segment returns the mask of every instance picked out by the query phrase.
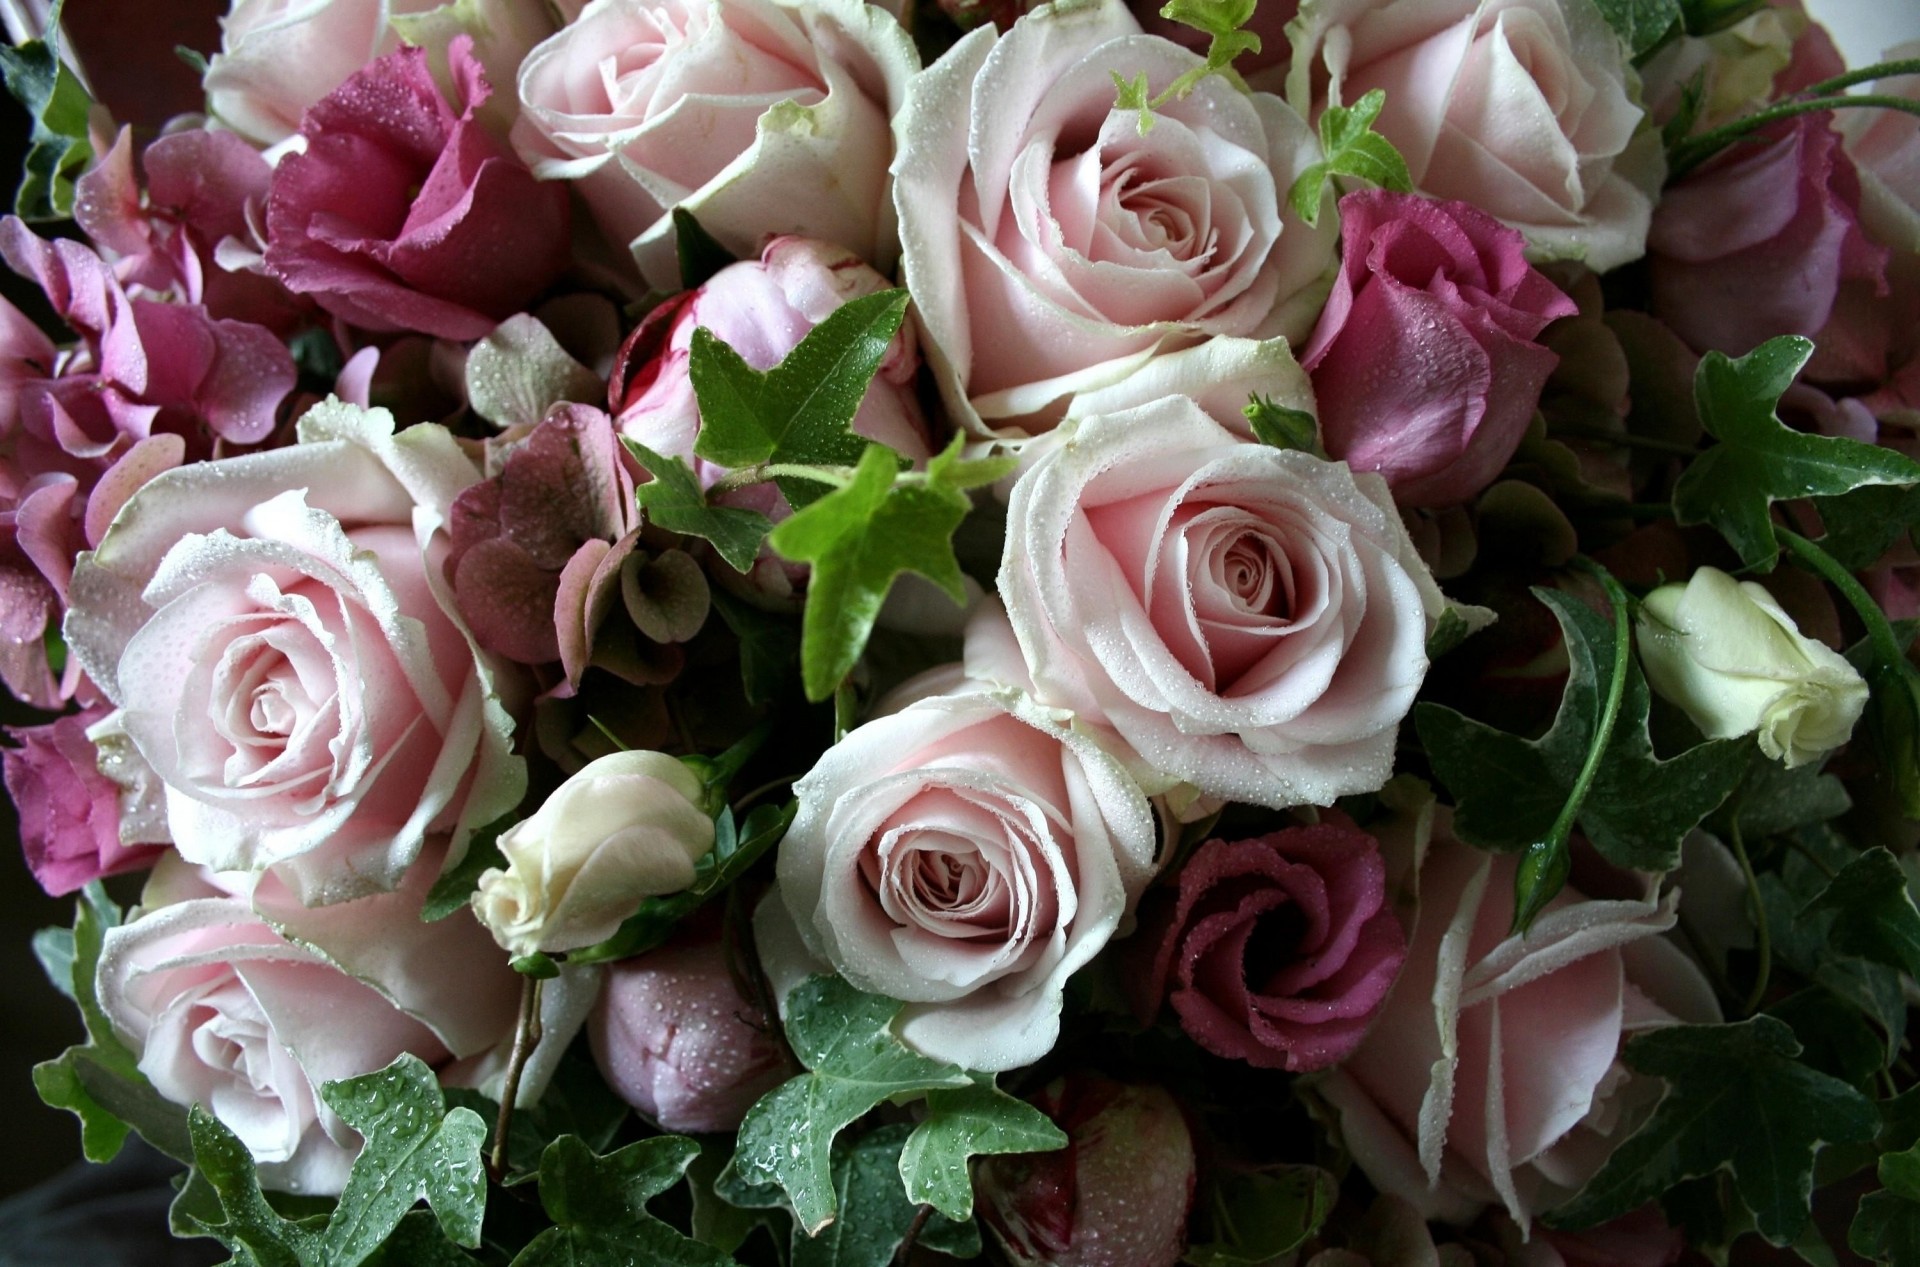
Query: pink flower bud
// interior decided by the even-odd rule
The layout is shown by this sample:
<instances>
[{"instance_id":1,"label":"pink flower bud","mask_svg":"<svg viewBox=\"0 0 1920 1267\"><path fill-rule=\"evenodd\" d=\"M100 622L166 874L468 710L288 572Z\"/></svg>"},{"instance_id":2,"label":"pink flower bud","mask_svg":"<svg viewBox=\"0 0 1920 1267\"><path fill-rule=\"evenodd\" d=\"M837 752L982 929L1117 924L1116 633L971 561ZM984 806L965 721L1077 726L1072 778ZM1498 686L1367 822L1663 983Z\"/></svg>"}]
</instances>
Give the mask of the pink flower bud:
<instances>
[{"instance_id":1,"label":"pink flower bud","mask_svg":"<svg viewBox=\"0 0 1920 1267\"><path fill-rule=\"evenodd\" d=\"M120 801L122 789L99 771L96 749L85 730L107 710L99 709L77 715L64 716L48 725L7 730L7 735L22 746L4 752L5 785L20 814L21 840L29 868L43 889L55 896L73 892L99 877L148 865L164 850L157 846L122 843Z\"/></svg>"}]
</instances>

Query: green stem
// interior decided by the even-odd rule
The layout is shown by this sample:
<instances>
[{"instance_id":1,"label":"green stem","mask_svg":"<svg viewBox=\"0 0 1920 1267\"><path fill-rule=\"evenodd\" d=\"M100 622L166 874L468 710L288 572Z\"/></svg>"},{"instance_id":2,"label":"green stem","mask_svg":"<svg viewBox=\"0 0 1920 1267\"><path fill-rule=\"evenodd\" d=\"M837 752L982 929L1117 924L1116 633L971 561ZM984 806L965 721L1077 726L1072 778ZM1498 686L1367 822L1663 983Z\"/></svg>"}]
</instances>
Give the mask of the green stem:
<instances>
[{"instance_id":1,"label":"green stem","mask_svg":"<svg viewBox=\"0 0 1920 1267\"><path fill-rule=\"evenodd\" d=\"M1696 457L1700 451L1698 446L1646 437L1614 432L1602 428L1568 423L1555 423L1550 428L1550 438L1571 438L1673 456Z\"/></svg>"},{"instance_id":2,"label":"green stem","mask_svg":"<svg viewBox=\"0 0 1920 1267\"><path fill-rule=\"evenodd\" d=\"M754 465L734 470L714 483L708 490L709 496L729 492L777 478L803 479L842 489L852 482L853 472L851 468L788 463L759 463Z\"/></svg>"},{"instance_id":3,"label":"green stem","mask_svg":"<svg viewBox=\"0 0 1920 1267\"><path fill-rule=\"evenodd\" d=\"M1893 60L1851 70L1833 78L1814 84L1803 90L1800 95L1809 96L1825 96L1841 92L1854 85L1881 79L1920 74L1920 58Z\"/></svg>"},{"instance_id":4,"label":"green stem","mask_svg":"<svg viewBox=\"0 0 1920 1267\"><path fill-rule=\"evenodd\" d=\"M1742 1015L1749 1016L1755 1013L1763 1000L1770 981L1771 955L1771 939L1764 902L1744 844L1736 804L1730 814L1729 841L1745 879L1754 914L1756 931L1757 975L1742 1008Z\"/></svg>"},{"instance_id":5,"label":"green stem","mask_svg":"<svg viewBox=\"0 0 1920 1267\"><path fill-rule=\"evenodd\" d=\"M495 1127L494 1141L487 1167L490 1176L495 1183L503 1181L507 1173L508 1143L515 1102L526 1064L542 1036L540 1005L543 981L539 978L529 975L522 978L522 992L518 1020Z\"/></svg>"},{"instance_id":6,"label":"green stem","mask_svg":"<svg viewBox=\"0 0 1920 1267\"><path fill-rule=\"evenodd\" d=\"M1793 554L1836 588L1855 610L1861 619L1877 658L1887 665L1896 666L1903 660L1904 654L1888 619L1863 586L1833 557L1813 542L1785 528L1776 528L1777 537Z\"/></svg>"},{"instance_id":7,"label":"green stem","mask_svg":"<svg viewBox=\"0 0 1920 1267\"><path fill-rule=\"evenodd\" d=\"M1740 137L1774 122L1806 114L1846 108L1880 108L1920 115L1920 101L1883 94L1829 96L1782 102L1697 136L1685 139L1675 146L1670 155L1670 179L1678 179Z\"/></svg>"}]
</instances>

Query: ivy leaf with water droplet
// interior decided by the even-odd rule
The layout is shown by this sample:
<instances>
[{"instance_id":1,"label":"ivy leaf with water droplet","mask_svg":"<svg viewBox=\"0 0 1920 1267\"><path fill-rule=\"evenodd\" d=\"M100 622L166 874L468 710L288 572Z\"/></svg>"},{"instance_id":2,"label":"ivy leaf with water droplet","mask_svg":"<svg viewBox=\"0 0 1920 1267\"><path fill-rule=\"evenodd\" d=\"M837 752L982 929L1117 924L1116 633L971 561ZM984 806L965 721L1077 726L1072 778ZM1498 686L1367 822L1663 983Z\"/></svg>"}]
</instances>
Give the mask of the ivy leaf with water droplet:
<instances>
[{"instance_id":1,"label":"ivy leaf with water droplet","mask_svg":"<svg viewBox=\"0 0 1920 1267\"><path fill-rule=\"evenodd\" d=\"M641 1262L653 1267L732 1267L730 1255L692 1239L646 1211L647 1202L676 1186L700 1151L699 1143L681 1136L655 1136L600 1157L575 1136L564 1136L551 1143L540 1158L539 1191L543 1208L556 1225L543 1231L512 1260L512 1267L622 1267Z\"/></svg>"},{"instance_id":2,"label":"ivy leaf with water droplet","mask_svg":"<svg viewBox=\"0 0 1920 1267\"><path fill-rule=\"evenodd\" d=\"M286 1219L269 1204L259 1184L254 1161L246 1146L218 1119L196 1104L189 1110L189 1128L197 1183L190 1181L171 1213L175 1234L215 1238L235 1254L235 1260L256 1267L329 1267L323 1235L328 1219L324 1214L296 1220ZM210 1195L218 1198L219 1222L213 1222Z\"/></svg>"},{"instance_id":3,"label":"ivy leaf with water droplet","mask_svg":"<svg viewBox=\"0 0 1920 1267\"><path fill-rule=\"evenodd\" d=\"M838 977L814 976L794 989L786 1001L785 1031L795 1054L809 1072L789 1080L757 1102L741 1124L734 1163L735 1174L744 1185L777 1185L786 1192L800 1226L811 1236L834 1220L838 1207L832 1169L832 1144L842 1130L885 1101L938 1089L964 1089L973 1084L964 1069L914 1053L893 1034L891 1026L903 1005L897 1001L859 991Z\"/></svg>"},{"instance_id":4,"label":"ivy leaf with water droplet","mask_svg":"<svg viewBox=\"0 0 1920 1267\"><path fill-rule=\"evenodd\" d=\"M748 508L710 505L692 469L681 459L660 454L630 439L622 441L637 462L654 478L636 487L636 499L648 521L668 531L707 539L733 570L744 575L751 567L772 524L766 516Z\"/></svg>"},{"instance_id":5,"label":"ivy leaf with water droplet","mask_svg":"<svg viewBox=\"0 0 1920 1267\"><path fill-rule=\"evenodd\" d=\"M913 1128L899 1122L873 1130L852 1143L842 1138L832 1150L832 1171L842 1206L842 1215L815 1236L807 1236L796 1222L791 1238L790 1267L889 1267L917 1216L917 1203L902 1190L900 1177L906 1165L903 1152ZM951 1221L935 1214L922 1229L921 1241L960 1258L980 1252L978 1231L969 1220Z\"/></svg>"},{"instance_id":6,"label":"ivy leaf with water droplet","mask_svg":"<svg viewBox=\"0 0 1920 1267\"><path fill-rule=\"evenodd\" d=\"M79 80L63 61L60 45L61 0L56 0L45 18L46 38L27 41L17 47L0 45L0 71L9 92L25 110L31 122L30 141L16 193L15 212L25 219L35 221L59 220L71 215L75 193L74 181L93 157L88 121L93 103Z\"/></svg>"},{"instance_id":7,"label":"ivy leaf with water droplet","mask_svg":"<svg viewBox=\"0 0 1920 1267\"><path fill-rule=\"evenodd\" d=\"M1695 398L1703 425L1719 442L1693 461L1675 484L1672 503L1676 519L1682 525L1711 523L1750 567L1771 568L1780 549L1769 510L1772 502L1805 497L1833 497L1867 486L1909 486L1920 482L1920 464L1892 449L1843 438L1804 434L1788 427L1777 417L1777 403L1813 353L1813 342L1797 336L1781 336L1763 344L1737 360L1713 351L1703 356L1695 376Z\"/></svg>"},{"instance_id":8,"label":"ivy leaf with water droplet","mask_svg":"<svg viewBox=\"0 0 1920 1267\"><path fill-rule=\"evenodd\" d=\"M1350 107L1328 106L1323 112L1318 125L1322 149L1326 157L1304 169L1289 190L1289 199L1295 212L1311 226L1316 225L1322 210L1326 184L1335 176L1350 176L1392 192L1411 193L1414 185L1404 159L1388 139L1371 130L1385 103L1385 91L1377 88L1366 93Z\"/></svg>"},{"instance_id":9,"label":"ivy leaf with water droplet","mask_svg":"<svg viewBox=\"0 0 1920 1267\"><path fill-rule=\"evenodd\" d=\"M990 1076L964 1089L930 1091L927 1096L927 1117L913 1131L900 1155L899 1170L907 1196L912 1202L929 1204L950 1220L964 1220L972 1217L974 1201L969 1159L979 1155L1043 1152L1065 1148L1069 1137L1039 1109L996 1089Z\"/></svg>"}]
</instances>

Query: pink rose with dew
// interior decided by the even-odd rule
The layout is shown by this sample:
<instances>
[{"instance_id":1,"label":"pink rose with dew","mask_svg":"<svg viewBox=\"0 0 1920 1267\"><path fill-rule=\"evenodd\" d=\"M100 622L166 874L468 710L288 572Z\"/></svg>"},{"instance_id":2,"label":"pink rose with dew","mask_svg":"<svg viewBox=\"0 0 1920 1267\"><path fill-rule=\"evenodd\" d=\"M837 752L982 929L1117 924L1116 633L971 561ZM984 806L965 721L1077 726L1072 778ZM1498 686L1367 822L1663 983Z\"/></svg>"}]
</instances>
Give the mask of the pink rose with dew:
<instances>
[{"instance_id":1,"label":"pink rose with dew","mask_svg":"<svg viewBox=\"0 0 1920 1267\"><path fill-rule=\"evenodd\" d=\"M6 735L20 746L4 750L5 785L19 816L21 842L29 870L44 890L55 897L75 892L95 878L150 866L164 850L163 844L123 840L121 806L124 790L99 770L99 752L86 732L89 726L107 713L106 708L95 708L40 726L7 729Z\"/></svg>"},{"instance_id":2,"label":"pink rose with dew","mask_svg":"<svg viewBox=\"0 0 1920 1267\"><path fill-rule=\"evenodd\" d=\"M366 66L307 112L302 121L305 151L286 155L275 169L267 201L265 269L294 292L308 295L335 316L371 331L414 331L456 341L481 338L504 318L520 311L566 268L571 257L567 187L539 181L475 115L493 92L467 38L460 37L448 51L458 102L443 97L421 48L405 47Z\"/></svg>"},{"instance_id":3,"label":"pink rose with dew","mask_svg":"<svg viewBox=\"0 0 1920 1267\"><path fill-rule=\"evenodd\" d=\"M722 1132L735 1130L754 1102L792 1073L769 1019L743 994L729 965L717 921L706 920L659 948L610 966L588 1029L595 1060L607 1082L619 1095L664 1130L676 1132Z\"/></svg>"},{"instance_id":4,"label":"pink rose with dew","mask_svg":"<svg viewBox=\"0 0 1920 1267\"><path fill-rule=\"evenodd\" d=\"M1186 1247L1186 1227L1197 1175L1192 1137L1178 1103L1160 1086L1122 1084L1100 1075L1081 1072L1053 1081L1031 1100L1069 1135L1065 1150L982 1159L975 1186L982 1220L1014 1267L1175 1267Z\"/></svg>"},{"instance_id":5,"label":"pink rose with dew","mask_svg":"<svg viewBox=\"0 0 1920 1267\"><path fill-rule=\"evenodd\" d=\"M1394 980L1406 952L1405 936L1387 902L1385 866L1374 838L1351 826L1329 823L1239 841L1209 840L1192 855L1159 909L1142 921L1153 959L1139 996L1149 1016L1166 996L1190 1037L1213 1054L1263 1067L1305 1072L1338 1064L1360 1043Z\"/></svg>"},{"instance_id":6,"label":"pink rose with dew","mask_svg":"<svg viewBox=\"0 0 1920 1267\"><path fill-rule=\"evenodd\" d=\"M1313 381L1327 453L1358 470L1380 472L1402 506L1434 507L1462 503L1492 482L1522 440L1558 357L1535 341L1550 320L1577 314L1577 304L1526 262L1524 237L1470 205L1370 190L1342 198L1343 261L1340 275L1301 361Z\"/></svg>"}]
</instances>

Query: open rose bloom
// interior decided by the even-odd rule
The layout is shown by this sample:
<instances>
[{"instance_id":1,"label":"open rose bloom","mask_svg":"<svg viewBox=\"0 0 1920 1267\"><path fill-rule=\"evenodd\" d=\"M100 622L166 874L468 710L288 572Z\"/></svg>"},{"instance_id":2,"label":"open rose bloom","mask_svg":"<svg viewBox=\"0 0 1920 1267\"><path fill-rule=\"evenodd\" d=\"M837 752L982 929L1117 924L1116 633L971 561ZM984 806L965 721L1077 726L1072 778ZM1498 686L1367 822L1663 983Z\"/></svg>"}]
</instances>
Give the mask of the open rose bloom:
<instances>
[{"instance_id":1,"label":"open rose bloom","mask_svg":"<svg viewBox=\"0 0 1920 1267\"><path fill-rule=\"evenodd\" d=\"M1902 1267L1915 1240L1912 1020L1920 915L1920 14L1884 3L1871 36L1826 31L1827 0L232 0L223 3L2 3L27 163L1 231L0 672L0 771L19 823L19 881L78 905L34 950L85 1019L86 1041L33 1072L99 1158L132 1131L188 1168L169 1224L248 1262L1063 1267L1668 1267L1773 1261ZM11 1237L85 1262L172 1261L145 1226L34 1197L0 1206ZM115 117L198 79L193 114Z\"/></svg>"}]
</instances>

